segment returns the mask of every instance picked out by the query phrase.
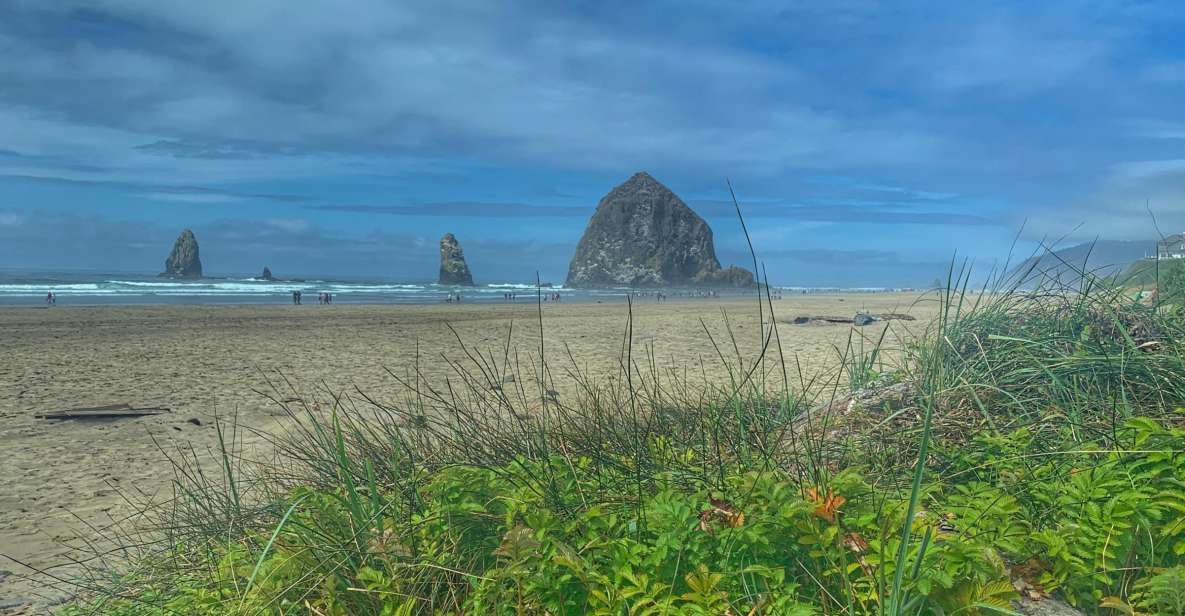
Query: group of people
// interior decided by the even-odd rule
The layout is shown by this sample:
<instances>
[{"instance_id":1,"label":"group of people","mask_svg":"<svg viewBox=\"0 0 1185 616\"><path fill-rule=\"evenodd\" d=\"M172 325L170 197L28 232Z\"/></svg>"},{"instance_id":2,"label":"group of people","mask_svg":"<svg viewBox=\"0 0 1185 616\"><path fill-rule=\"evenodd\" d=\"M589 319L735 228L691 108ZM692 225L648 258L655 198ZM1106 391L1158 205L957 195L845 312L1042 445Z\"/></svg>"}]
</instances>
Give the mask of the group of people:
<instances>
[{"instance_id":1,"label":"group of people","mask_svg":"<svg viewBox=\"0 0 1185 616\"><path fill-rule=\"evenodd\" d=\"M447 297L445 301L448 303L461 303L462 297L460 293L450 293Z\"/></svg>"},{"instance_id":2,"label":"group of people","mask_svg":"<svg viewBox=\"0 0 1185 616\"><path fill-rule=\"evenodd\" d=\"M47 305L51 305L56 304L56 294L51 291L47 293L45 300Z\"/></svg>"},{"instance_id":3,"label":"group of people","mask_svg":"<svg viewBox=\"0 0 1185 616\"><path fill-rule=\"evenodd\" d=\"M318 292L318 304L332 304L332 294L328 292ZM302 305L302 298L303 294L301 290L293 290L292 295L293 305Z\"/></svg>"},{"instance_id":4,"label":"group of people","mask_svg":"<svg viewBox=\"0 0 1185 616\"><path fill-rule=\"evenodd\" d=\"M549 292L542 296L543 301L561 301L561 294L558 292ZM514 302L517 300L517 293L511 292L505 292L503 295L503 301Z\"/></svg>"}]
</instances>

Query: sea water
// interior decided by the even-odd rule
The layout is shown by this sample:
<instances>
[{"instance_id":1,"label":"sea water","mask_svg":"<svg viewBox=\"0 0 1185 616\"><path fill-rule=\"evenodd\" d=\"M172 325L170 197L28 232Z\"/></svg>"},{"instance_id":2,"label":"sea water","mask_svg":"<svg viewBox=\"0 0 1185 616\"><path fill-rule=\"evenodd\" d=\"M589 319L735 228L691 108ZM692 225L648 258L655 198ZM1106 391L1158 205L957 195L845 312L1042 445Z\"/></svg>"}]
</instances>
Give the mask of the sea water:
<instances>
[{"instance_id":1,"label":"sea water","mask_svg":"<svg viewBox=\"0 0 1185 616\"><path fill-rule=\"evenodd\" d=\"M545 298L559 292L562 301L595 301L622 300L632 293L652 298L656 290L637 291L626 288L592 289L568 289L558 285L537 289L534 283L495 283L469 287L456 287L426 282L412 282L391 280L314 277L270 281L243 275L214 276L195 280L162 279L151 274L118 272L41 272L0 270L0 305L44 305L47 293L53 292L57 298L57 305L243 304L291 304L293 291L302 291L302 303L316 303L318 293L331 293L334 303L413 304L440 303L459 293L463 303L504 303L506 293L515 293L518 302L535 302L538 293ZM707 296L714 292L692 289L657 290L671 298ZM714 291L715 296L735 296L752 295L752 290ZM796 288L792 293L807 292Z\"/></svg>"}]
</instances>

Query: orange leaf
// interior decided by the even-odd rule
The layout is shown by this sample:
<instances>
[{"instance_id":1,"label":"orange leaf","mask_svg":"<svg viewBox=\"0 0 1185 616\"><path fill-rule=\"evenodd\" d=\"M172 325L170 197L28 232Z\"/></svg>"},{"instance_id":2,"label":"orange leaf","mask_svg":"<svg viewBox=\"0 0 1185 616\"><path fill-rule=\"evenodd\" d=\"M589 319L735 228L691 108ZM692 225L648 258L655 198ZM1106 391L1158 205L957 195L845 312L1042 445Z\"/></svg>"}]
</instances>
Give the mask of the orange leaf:
<instances>
[{"instance_id":1,"label":"orange leaf","mask_svg":"<svg viewBox=\"0 0 1185 616\"><path fill-rule=\"evenodd\" d=\"M834 495L829 489L825 497L821 497L818 491L814 488L810 488L807 493L808 497L817 505L814 510L814 514L823 519L833 523L840 507L846 502L846 498L839 495Z\"/></svg>"}]
</instances>

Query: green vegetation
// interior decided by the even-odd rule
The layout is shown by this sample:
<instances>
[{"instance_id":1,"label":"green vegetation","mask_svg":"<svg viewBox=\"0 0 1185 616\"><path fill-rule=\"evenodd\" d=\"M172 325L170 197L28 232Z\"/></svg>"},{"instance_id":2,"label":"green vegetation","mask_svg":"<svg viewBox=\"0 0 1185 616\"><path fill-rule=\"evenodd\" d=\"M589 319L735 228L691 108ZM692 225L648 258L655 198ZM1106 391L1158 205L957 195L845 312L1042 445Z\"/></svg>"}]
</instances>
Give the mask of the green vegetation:
<instances>
[{"instance_id":1,"label":"green vegetation","mask_svg":"<svg viewBox=\"0 0 1185 616\"><path fill-rule=\"evenodd\" d=\"M330 411L291 409L303 428L277 439L279 460L247 466L228 445L221 478L204 475L192 461L178 460L177 498L154 519L159 536L120 574L87 582L100 593L68 614L706 614L1005 614L1018 597L1056 596L1089 613L1185 614L1185 314L1168 305L1145 306L1103 285L1073 291L969 293L951 284L937 299L942 313L926 336L892 353L879 341L847 345L837 374L809 380L778 353L777 331L762 330L763 355L756 364L724 358L737 340L716 341L732 376L726 384L690 384L659 375L630 343L628 321L619 376L603 383L568 370L572 402L555 395L551 367L512 353L470 351L449 388L435 389L414 373L405 380L412 395L400 403L356 406L344 397L333 398ZM899 388L903 400L850 411L843 392L849 388Z\"/></svg>"},{"instance_id":2,"label":"green vegetation","mask_svg":"<svg viewBox=\"0 0 1185 616\"><path fill-rule=\"evenodd\" d=\"M1126 286L1133 287L1159 288L1164 293L1171 295L1185 291L1185 259L1143 259L1132 264L1123 274L1118 277L1118 282Z\"/></svg>"}]
</instances>

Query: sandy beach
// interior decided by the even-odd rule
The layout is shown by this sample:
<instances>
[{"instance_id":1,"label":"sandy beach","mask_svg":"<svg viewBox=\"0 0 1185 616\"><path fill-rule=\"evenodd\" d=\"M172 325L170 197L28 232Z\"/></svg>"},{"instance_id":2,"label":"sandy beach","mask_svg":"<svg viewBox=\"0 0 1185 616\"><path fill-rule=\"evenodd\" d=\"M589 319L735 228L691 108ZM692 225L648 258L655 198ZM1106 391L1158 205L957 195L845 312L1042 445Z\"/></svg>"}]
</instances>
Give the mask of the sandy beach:
<instances>
[{"instance_id":1,"label":"sandy beach","mask_svg":"<svg viewBox=\"0 0 1185 616\"><path fill-rule=\"evenodd\" d=\"M534 303L511 305L331 306L171 306L14 308L0 310L0 444L0 555L0 599L46 601L69 591L44 587L52 578L35 574L16 562L69 577L71 559L84 553L85 542L130 512L125 496L160 499L170 495L170 468L161 451L189 445L202 452L216 446L215 416L236 416L242 425L273 432L283 430L287 418L260 393L282 374L301 391L364 391L377 399L397 400L405 391L385 370L401 373L417 361L428 379L443 380L451 371L445 359L464 359L457 336L475 349L502 349L513 321L512 347L537 354L540 324ZM757 351L757 313L755 300L686 299L663 302L641 297L633 307L635 348L651 347L658 366L724 376L705 326L720 340L725 336L725 314L745 353ZM887 346L899 346L899 338L924 327L937 310L934 302L918 302L917 294L793 295L773 303L784 353L797 358L808 372L833 369L852 328L847 325L790 325L798 315L853 315L859 310L913 314L918 321L893 321ZM543 319L548 362L578 367L590 375L615 373L628 313L625 302L544 304ZM34 417L44 412L127 402L135 406L166 407L170 412L154 416L113 420L55 421ZM855 331L875 341L884 324L877 323Z\"/></svg>"}]
</instances>

